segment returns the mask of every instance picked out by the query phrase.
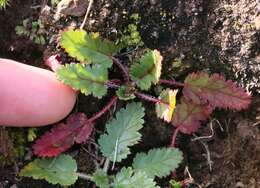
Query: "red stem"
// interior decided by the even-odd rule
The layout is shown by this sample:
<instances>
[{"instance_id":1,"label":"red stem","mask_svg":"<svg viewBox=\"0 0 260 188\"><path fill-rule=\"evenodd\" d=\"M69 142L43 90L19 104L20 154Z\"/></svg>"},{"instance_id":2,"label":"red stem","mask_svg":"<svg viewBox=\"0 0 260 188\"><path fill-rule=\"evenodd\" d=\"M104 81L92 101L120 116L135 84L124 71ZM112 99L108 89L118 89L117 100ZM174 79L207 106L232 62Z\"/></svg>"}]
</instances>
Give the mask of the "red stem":
<instances>
[{"instance_id":1,"label":"red stem","mask_svg":"<svg viewBox=\"0 0 260 188\"><path fill-rule=\"evenodd\" d=\"M148 101L150 101L156 103L162 103L168 105L170 105L168 103L154 97L140 92L138 92L136 90L135 95Z\"/></svg>"},{"instance_id":2,"label":"red stem","mask_svg":"<svg viewBox=\"0 0 260 188\"><path fill-rule=\"evenodd\" d=\"M126 82L129 82L130 78L129 73L126 67L122 64L121 63L117 58L112 57L113 63L118 66L118 68L122 71L123 75L124 78Z\"/></svg>"},{"instance_id":3,"label":"red stem","mask_svg":"<svg viewBox=\"0 0 260 188\"><path fill-rule=\"evenodd\" d=\"M44 63L53 71L55 72L62 64L61 60L60 59L60 55L58 54L54 54L56 55L52 55L46 59L45 59Z\"/></svg>"},{"instance_id":4,"label":"red stem","mask_svg":"<svg viewBox=\"0 0 260 188\"><path fill-rule=\"evenodd\" d=\"M179 133L180 127L177 127L174 132L174 133L172 137L171 145L169 146L174 147L175 147L177 135Z\"/></svg>"},{"instance_id":5,"label":"red stem","mask_svg":"<svg viewBox=\"0 0 260 188\"><path fill-rule=\"evenodd\" d=\"M113 96L111 100L108 102L104 108L93 116L87 121L92 122L93 122L99 118L111 108L116 102L118 98L116 97L118 96Z\"/></svg>"},{"instance_id":6,"label":"red stem","mask_svg":"<svg viewBox=\"0 0 260 188\"><path fill-rule=\"evenodd\" d=\"M160 81L159 82L163 84L167 84L176 86L180 87L184 87L185 84L180 82L178 82L174 80L168 80L160 79Z\"/></svg>"},{"instance_id":7,"label":"red stem","mask_svg":"<svg viewBox=\"0 0 260 188\"><path fill-rule=\"evenodd\" d=\"M109 80L105 83L107 87L112 88L116 88L116 89L120 87L119 81L121 80Z\"/></svg>"},{"instance_id":8,"label":"red stem","mask_svg":"<svg viewBox=\"0 0 260 188\"><path fill-rule=\"evenodd\" d=\"M192 183L193 181L193 179L189 178L182 180L180 183L182 187L186 187Z\"/></svg>"}]
</instances>

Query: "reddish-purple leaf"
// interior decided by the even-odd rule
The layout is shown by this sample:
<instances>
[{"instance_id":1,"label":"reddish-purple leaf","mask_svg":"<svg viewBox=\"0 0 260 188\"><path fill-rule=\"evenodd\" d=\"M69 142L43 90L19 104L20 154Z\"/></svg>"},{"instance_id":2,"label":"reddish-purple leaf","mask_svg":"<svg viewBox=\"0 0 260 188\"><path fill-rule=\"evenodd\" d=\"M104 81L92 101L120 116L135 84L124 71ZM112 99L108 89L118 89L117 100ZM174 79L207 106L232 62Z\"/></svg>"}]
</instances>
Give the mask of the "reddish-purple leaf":
<instances>
[{"instance_id":1,"label":"reddish-purple leaf","mask_svg":"<svg viewBox=\"0 0 260 188\"><path fill-rule=\"evenodd\" d=\"M87 123L89 124L85 124L78 133L75 138L75 142L79 144L84 142L88 139L92 132L93 127L93 123Z\"/></svg>"},{"instance_id":2,"label":"reddish-purple leaf","mask_svg":"<svg viewBox=\"0 0 260 188\"><path fill-rule=\"evenodd\" d=\"M179 130L183 133L187 134L191 134L197 131L197 130L200 126L201 122L202 121L206 120L210 115L212 111L213 110L211 106L207 105L200 105L193 102L182 97L181 102L181 103L177 105L174 114L172 122L175 127L179 127Z\"/></svg>"},{"instance_id":3,"label":"reddish-purple leaf","mask_svg":"<svg viewBox=\"0 0 260 188\"><path fill-rule=\"evenodd\" d=\"M92 131L93 127L93 123L88 121L88 120L84 113L76 113L78 114L74 114L69 117L66 124L62 123L58 124L51 129L51 131L46 133L39 139L36 142L33 146L34 154L39 156L42 157L51 157L56 156L62 152L63 152L72 146L75 142L77 143L81 143L86 141L90 135Z\"/></svg>"},{"instance_id":4,"label":"reddish-purple leaf","mask_svg":"<svg viewBox=\"0 0 260 188\"><path fill-rule=\"evenodd\" d=\"M193 73L188 76L185 80L185 85L183 91L185 97L191 99L198 104L205 104L205 102L208 102L214 107L228 108L236 110L246 109L249 105L251 101L251 96L247 93L242 88L238 87L235 83L230 80L226 80L221 76L217 74L210 76L206 73L199 73L197 74Z\"/></svg>"}]
</instances>

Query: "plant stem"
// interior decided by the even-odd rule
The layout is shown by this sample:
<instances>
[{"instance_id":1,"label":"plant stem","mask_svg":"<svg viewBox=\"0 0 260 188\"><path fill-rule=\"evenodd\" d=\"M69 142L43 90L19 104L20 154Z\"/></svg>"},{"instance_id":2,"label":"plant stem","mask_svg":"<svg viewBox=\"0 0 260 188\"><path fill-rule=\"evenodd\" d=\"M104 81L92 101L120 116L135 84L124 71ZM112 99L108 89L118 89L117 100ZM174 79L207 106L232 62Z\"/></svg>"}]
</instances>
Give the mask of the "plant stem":
<instances>
[{"instance_id":1,"label":"plant stem","mask_svg":"<svg viewBox=\"0 0 260 188\"><path fill-rule=\"evenodd\" d=\"M106 174L107 173L109 166L110 162L109 158L106 158L103 168L103 170Z\"/></svg>"},{"instance_id":2,"label":"plant stem","mask_svg":"<svg viewBox=\"0 0 260 188\"><path fill-rule=\"evenodd\" d=\"M150 101L156 103L162 103L168 105L170 105L168 103L154 97L150 95L148 95L137 91L136 90L135 95L148 101Z\"/></svg>"},{"instance_id":3,"label":"plant stem","mask_svg":"<svg viewBox=\"0 0 260 188\"><path fill-rule=\"evenodd\" d=\"M188 167L186 165L184 173L187 173L189 177L180 182L183 187L187 187L189 184L194 183L194 180L189 171Z\"/></svg>"},{"instance_id":4,"label":"plant stem","mask_svg":"<svg viewBox=\"0 0 260 188\"><path fill-rule=\"evenodd\" d=\"M126 82L129 82L130 78L129 73L127 69L117 58L113 57L112 56L113 63L118 66L118 68L122 71L124 79Z\"/></svg>"},{"instance_id":5,"label":"plant stem","mask_svg":"<svg viewBox=\"0 0 260 188\"><path fill-rule=\"evenodd\" d=\"M92 122L93 122L99 118L111 108L116 102L118 98L116 97L118 96L113 96L111 100L108 102L104 108L93 116L87 121Z\"/></svg>"},{"instance_id":6,"label":"plant stem","mask_svg":"<svg viewBox=\"0 0 260 188\"><path fill-rule=\"evenodd\" d=\"M55 72L62 64L62 62L61 62L59 54L54 54L56 55L52 55L45 60L44 62L51 70Z\"/></svg>"},{"instance_id":7,"label":"plant stem","mask_svg":"<svg viewBox=\"0 0 260 188\"><path fill-rule=\"evenodd\" d=\"M89 13L94 0L89 0L89 2L85 16L83 21L80 27L80 29L83 29L87 20L88 15Z\"/></svg>"},{"instance_id":8,"label":"plant stem","mask_svg":"<svg viewBox=\"0 0 260 188\"><path fill-rule=\"evenodd\" d=\"M172 137L171 145L169 146L174 147L175 147L177 135L179 133L180 127L177 127L174 132L174 133Z\"/></svg>"},{"instance_id":9,"label":"plant stem","mask_svg":"<svg viewBox=\"0 0 260 188\"><path fill-rule=\"evenodd\" d=\"M120 87L120 84L116 83L118 80L109 80L106 82L106 86L110 88L115 88L116 89Z\"/></svg>"},{"instance_id":10,"label":"plant stem","mask_svg":"<svg viewBox=\"0 0 260 188\"><path fill-rule=\"evenodd\" d=\"M174 80L168 80L160 79L160 81L159 82L163 84L167 84L176 86L180 87L184 87L185 84L180 82L178 82Z\"/></svg>"},{"instance_id":11,"label":"plant stem","mask_svg":"<svg viewBox=\"0 0 260 188\"><path fill-rule=\"evenodd\" d=\"M90 176L86 174L78 172L76 174L79 176L77 177L87 180L92 180L92 176Z\"/></svg>"},{"instance_id":12,"label":"plant stem","mask_svg":"<svg viewBox=\"0 0 260 188\"><path fill-rule=\"evenodd\" d=\"M180 183L182 187L186 187L190 185L190 184L194 182L194 180L189 178L185 179L181 181L180 182Z\"/></svg>"}]
</instances>

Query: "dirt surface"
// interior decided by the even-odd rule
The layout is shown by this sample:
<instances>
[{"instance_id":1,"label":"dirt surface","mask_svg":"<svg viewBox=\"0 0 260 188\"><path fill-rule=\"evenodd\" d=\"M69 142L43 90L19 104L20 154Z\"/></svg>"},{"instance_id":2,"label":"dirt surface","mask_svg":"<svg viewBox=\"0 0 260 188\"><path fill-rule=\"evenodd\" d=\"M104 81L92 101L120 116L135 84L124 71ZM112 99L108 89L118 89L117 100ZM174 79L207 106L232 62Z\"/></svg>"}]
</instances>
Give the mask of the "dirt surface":
<instances>
[{"instance_id":1,"label":"dirt surface","mask_svg":"<svg viewBox=\"0 0 260 188\"><path fill-rule=\"evenodd\" d=\"M164 58L163 77L182 80L188 73L201 70L211 73L221 73L230 79L234 79L253 94L253 103L249 110L239 113L223 111L216 111L209 122L203 126L197 134L193 136L179 135L177 144L184 153L185 157L183 165L177 173L177 179L188 177L183 172L186 165L195 182L191 187L216 188L255 188L260 187L260 128L260 100L259 96L260 88L260 33L260 2L256 0L187 0L175 1L169 0L117 1L106 0L102 1L94 1L89 18L85 26L86 31L100 32L102 36L112 39L120 38L120 33L132 22L130 18L133 13L139 13L140 19L138 27L144 46L134 50L129 49L132 53L123 57L125 64L141 50L147 48L160 50ZM48 41L46 45L37 45L26 37L20 37L16 35L14 28L21 23L23 19L29 18L33 20L38 19L40 11L46 1L34 0L12 0L9 7L4 11L0 11L0 57L11 58L29 64L46 68L42 62L48 55L61 51L55 41L58 37L61 30L70 27L79 27L84 17L68 16L63 16L56 22L52 24L55 11L54 7L46 14L41 14L47 33L46 40ZM136 151L145 150L169 144L172 130L173 129L155 117L154 107L144 103L147 108L146 125L142 131L143 141L132 150ZM29 178L20 178L17 174L20 168L26 164L33 156L28 157L30 150L30 144L26 144L26 155L16 161L15 165L0 167L0 188L16 186L20 188L31 187L60 187L50 185L43 181L36 181ZM75 146L69 151L77 160L82 172L93 172L93 159L86 149L90 147L88 142L85 146ZM106 99L99 101L90 97L81 96L75 109L84 112L88 115L97 111L104 103ZM93 187L93 185L85 181L80 181L72 187ZM98 122L97 131L103 131L104 123L109 115ZM176 59L181 59L181 69L176 70L176 67L172 66ZM168 187L168 178L160 182L161 187ZM191 141L196 137L211 135L210 138ZM69 61L65 53L63 59ZM86 102L90 105L86 108ZM212 124L213 136L210 124Z\"/></svg>"},{"instance_id":2,"label":"dirt surface","mask_svg":"<svg viewBox=\"0 0 260 188\"><path fill-rule=\"evenodd\" d=\"M260 156L260 149L259 114L260 116L259 107L259 99L256 100L251 109L253 114L247 112L239 114L233 114L229 113L227 117L219 119L220 124L213 122L214 136L209 139L202 139L199 141L194 141L189 144L188 149L190 154L189 161L190 170L196 178L196 181L199 182L202 187L218 188L223 187L240 187L255 188L260 186L259 178ZM201 135L211 135L212 133L209 126L202 130ZM206 149L207 145L210 156L208 160ZM223 130L219 129L221 124ZM210 170L210 164L211 162L212 170Z\"/></svg>"}]
</instances>

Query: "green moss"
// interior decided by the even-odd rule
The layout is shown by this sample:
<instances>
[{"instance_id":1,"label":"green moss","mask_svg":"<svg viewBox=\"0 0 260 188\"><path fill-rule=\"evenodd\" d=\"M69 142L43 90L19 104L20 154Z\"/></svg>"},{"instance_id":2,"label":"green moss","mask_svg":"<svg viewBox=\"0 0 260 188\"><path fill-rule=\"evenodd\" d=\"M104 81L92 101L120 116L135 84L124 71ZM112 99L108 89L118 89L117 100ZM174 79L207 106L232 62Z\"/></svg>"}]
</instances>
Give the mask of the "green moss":
<instances>
[{"instance_id":1,"label":"green moss","mask_svg":"<svg viewBox=\"0 0 260 188\"><path fill-rule=\"evenodd\" d=\"M51 0L51 4L52 6L56 6L61 0Z\"/></svg>"},{"instance_id":2,"label":"green moss","mask_svg":"<svg viewBox=\"0 0 260 188\"><path fill-rule=\"evenodd\" d=\"M37 137L38 129L36 128L29 128L28 131L27 138L28 142L33 142Z\"/></svg>"},{"instance_id":3,"label":"green moss","mask_svg":"<svg viewBox=\"0 0 260 188\"><path fill-rule=\"evenodd\" d=\"M30 21L28 18L23 20L22 25L19 25L15 27L16 34L20 36L25 36L29 38L29 39L33 41L37 44L41 44L42 45L46 44L45 36L46 32L44 28L44 25L42 24L40 19L39 19L35 21L30 22Z\"/></svg>"},{"instance_id":4,"label":"green moss","mask_svg":"<svg viewBox=\"0 0 260 188\"><path fill-rule=\"evenodd\" d=\"M9 0L0 0L0 10L3 9L5 9L8 4L9 4Z\"/></svg>"},{"instance_id":5,"label":"green moss","mask_svg":"<svg viewBox=\"0 0 260 188\"><path fill-rule=\"evenodd\" d=\"M23 158L25 154L26 136L26 131L25 133L24 129L18 128L9 128L8 131L9 139L11 140L12 146L7 153L3 154L0 154L0 166L4 166L11 165L18 159L21 158Z\"/></svg>"},{"instance_id":6,"label":"green moss","mask_svg":"<svg viewBox=\"0 0 260 188\"><path fill-rule=\"evenodd\" d=\"M138 13L135 13L130 16L130 21L133 23L131 23L124 29L123 34L119 41L122 45L126 47L133 46L143 46L144 44L141 37L139 32L138 30L138 26L140 22L141 18Z\"/></svg>"},{"instance_id":7,"label":"green moss","mask_svg":"<svg viewBox=\"0 0 260 188\"><path fill-rule=\"evenodd\" d=\"M24 156L25 152L26 137L26 133L25 133L24 129L18 128L13 130L9 133L11 138L13 142L14 147L14 151L16 158L20 158Z\"/></svg>"},{"instance_id":8,"label":"green moss","mask_svg":"<svg viewBox=\"0 0 260 188\"><path fill-rule=\"evenodd\" d=\"M0 167L3 167L8 166L14 164L15 161L13 157L7 156L3 156L5 155L0 154Z\"/></svg>"},{"instance_id":9,"label":"green moss","mask_svg":"<svg viewBox=\"0 0 260 188\"><path fill-rule=\"evenodd\" d=\"M190 65L186 63L184 63L180 57L175 58L172 62L171 69L174 73L174 75L177 77L181 75L187 71L188 68L189 70L190 66Z\"/></svg>"}]
</instances>

